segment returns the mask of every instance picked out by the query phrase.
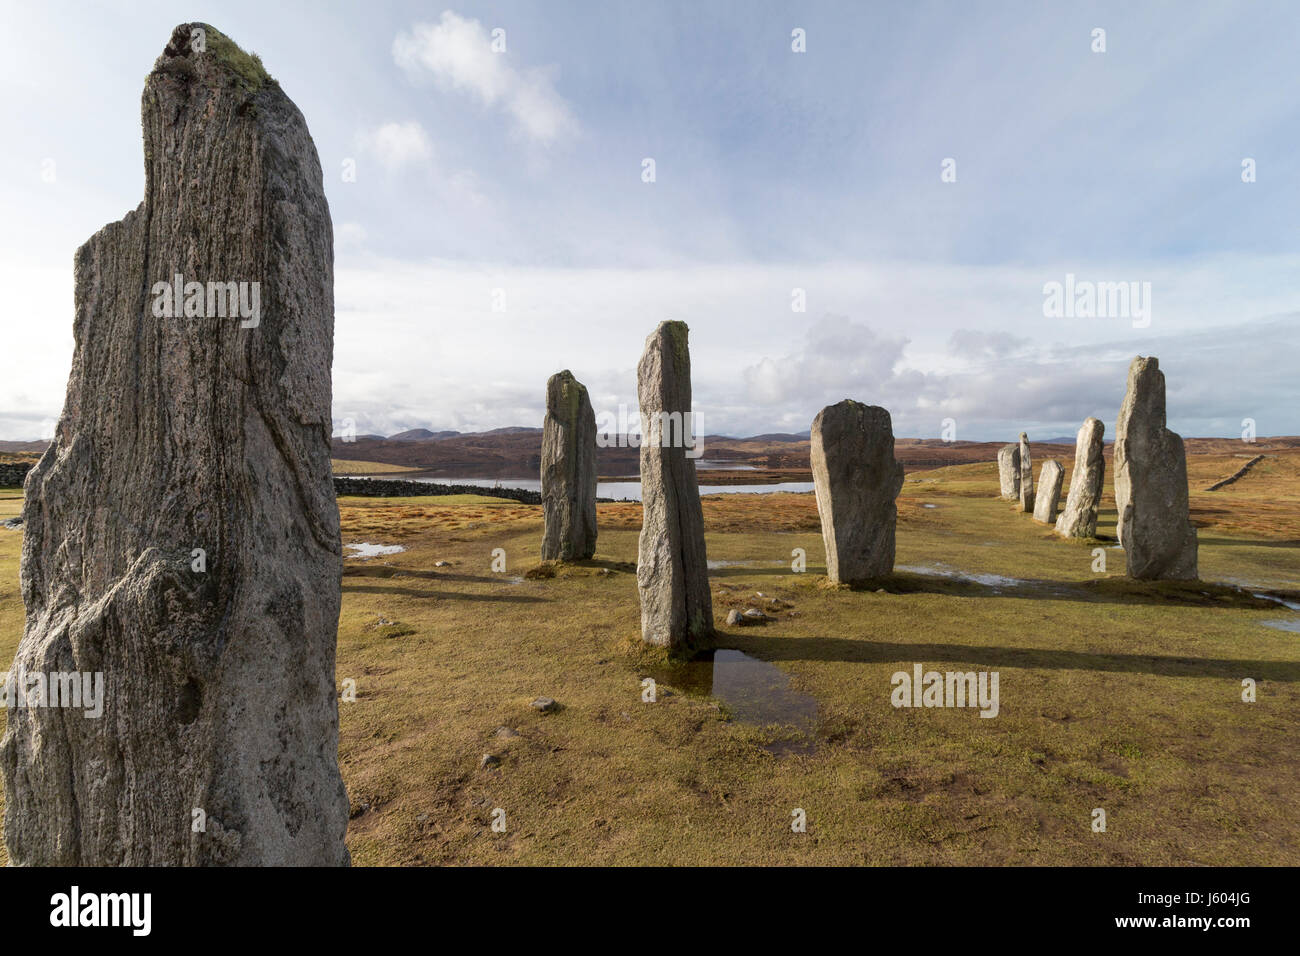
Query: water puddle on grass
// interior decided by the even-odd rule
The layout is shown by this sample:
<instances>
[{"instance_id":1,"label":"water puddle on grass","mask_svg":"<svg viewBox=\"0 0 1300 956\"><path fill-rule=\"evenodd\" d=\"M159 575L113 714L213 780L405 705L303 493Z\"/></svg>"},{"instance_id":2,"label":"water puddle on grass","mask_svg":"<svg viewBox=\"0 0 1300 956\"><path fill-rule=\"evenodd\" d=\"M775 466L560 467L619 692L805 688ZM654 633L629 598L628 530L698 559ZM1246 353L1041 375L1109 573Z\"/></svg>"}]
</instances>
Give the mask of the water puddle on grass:
<instances>
[{"instance_id":1,"label":"water puddle on grass","mask_svg":"<svg viewBox=\"0 0 1300 956\"><path fill-rule=\"evenodd\" d=\"M1263 593L1253 593L1254 597L1274 602L1294 611L1300 611L1300 603L1290 601L1271 595Z\"/></svg>"},{"instance_id":2,"label":"water puddle on grass","mask_svg":"<svg viewBox=\"0 0 1300 956\"><path fill-rule=\"evenodd\" d=\"M816 724L818 705L815 697L791 689L789 675L774 665L735 649L719 649L707 652L689 661L670 665L651 674L657 681L675 687L695 696L716 698L724 703L735 720L757 726L775 725L795 731L797 736L772 741L763 748L776 755L812 753L816 747L812 737Z\"/></svg>"},{"instance_id":3,"label":"water puddle on grass","mask_svg":"<svg viewBox=\"0 0 1300 956\"><path fill-rule=\"evenodd\" d=\"M403 546L395 545L382 545L362 542L344 545L345 549L353 550L354 554L346 555L350 557L367 558L389 555L403 552L407 549Z\"/></svg>"},{"instance_id":4,"label":"water puddle on grass","mask_svg":"<svg viewBox=\"0 0 1300 956\"><path fill-rule=\"evenodd\" d=\"M1031 583L1024 580L995 574L975 573L948 569L938 566L908 566L898 565L896 570L928 576L940 577L960 581L968 581L993 589L1022 587Z\"/></svg>"},{"instance_id":5,"label":"water puddle on grass","mask_svg":"<svg viewBox=\"0 0 1300 956\"><path fill-rule=\"evenodd\" d=\"M1300 633L1300 618L1282 618L1280 619L1272 619L1260 622L1263 626L1294 633ZM1300 603L1290 601L1264 593L1253 593L1254 597L1277 603L1293 611L1300 611Z\"/></svg>"}]
</instances>

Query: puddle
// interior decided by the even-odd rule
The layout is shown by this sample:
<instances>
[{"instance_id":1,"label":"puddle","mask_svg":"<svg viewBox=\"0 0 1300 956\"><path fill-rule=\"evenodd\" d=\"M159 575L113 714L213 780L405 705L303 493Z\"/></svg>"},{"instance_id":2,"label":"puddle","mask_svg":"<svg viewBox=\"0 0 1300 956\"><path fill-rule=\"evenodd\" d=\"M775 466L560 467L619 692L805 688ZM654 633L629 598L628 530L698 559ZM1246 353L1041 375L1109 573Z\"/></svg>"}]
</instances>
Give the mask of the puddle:
<instances>
[{"instance_id":1,"label":"puddle","mask_svg":"<svg viewBox=\"0 0 1300 956\"><path fill-rule=\"evenodd\" d=\"M717 649L689 661L669 666L652 675L657 680L696 696L712 696L725 703L734 720L757 726L779 725L793 729L800 735L793 739L777 740L763 747L775 755L812 753L816 747L812 737L816 724L818 705L814 697L791 689L789 675L774 665L735 649Z\"/></svg>"},{"instance_id":2,"label":"puddle","mask_svg":"<svg viewBox=\"0 0 1300 956\"><path fill-rule=\"evenodd\" d=\"M349 544L343 546L355 552L347 557L369 558L405 552L405 547L397 545L382 545L362 542Z\"/></svg>"},{"instance_id":3,"label":"puddle","mask_svg":"<svg viewBox=\"0 0 1300 956\"><path fill-rule=\"evenodd\" d=\"M1295 633L1300 633L1300 618L1293 618L1289 619L1276 619L1259 622L1264 626L1284 631Z\"/></svg>"},{"instance_id":4,"label":"puddle","mask_svg":"<svg viewBox=\"0 0 1300 956\"><path fill-rule=\"evenodd\" d=\"M934 509L938 507L936 504L930 503L925 503L921 506L926 509Z\"/></svg>"},{"instance_id":5,"label":"puddle","mask_svg":"<svg viewBox=\"0 0 1300 956\"><path fill-rule=\"evenodd\" d=\"M1253 593L1253 597L1274 602L1279 604L1291 610L1300 611L1300 603L1292 602L1272 595L1261 593Z\"/></svg>"},{"instance_id":6,"label":"puddle","mask_svg":"<svg viewBox=\"0 0 1300 956\"><path fill-rule=\"evenodd\" d=\"M710 559L706 561L708 570L713 570L730 567L735 567L752 566L753 562L744 561L722 560L717 560Z\"/></svg>"},{"instance_id":7,"label":"puddle","mask_svg":"<svg viewBox=\"0 0 1300 956\"><path fill-rule=\"evenodd\" d=\"M975 573L970 573L953 570L948 570L938 566L909 566L897 565L896 570L929 576L940 577L961 581L969 581L992 589L1025 587L1031 583L1024 580L995 574Z\"/></svg>"}]
</instances>

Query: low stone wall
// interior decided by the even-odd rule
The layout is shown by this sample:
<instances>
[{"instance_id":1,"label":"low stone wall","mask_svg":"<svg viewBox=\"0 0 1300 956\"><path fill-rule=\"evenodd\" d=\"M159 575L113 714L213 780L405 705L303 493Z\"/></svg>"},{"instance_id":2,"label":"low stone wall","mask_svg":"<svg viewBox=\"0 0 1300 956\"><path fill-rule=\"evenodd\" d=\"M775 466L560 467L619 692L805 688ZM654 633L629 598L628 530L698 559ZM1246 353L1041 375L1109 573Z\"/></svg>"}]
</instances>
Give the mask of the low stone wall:
<instances>
[{"instance_id":1,"label":"low stone wall","mask_svg":"<svg viewBox=\"0 0 1300 956\"><path fill-rule=\"evenodd\" d=\"M32 462L0 463L0 488L21 488L28 472L33 466Z\"/></svg>"},{"instance_id":2,"label":"low stone wall","mask_svg":"<svg viewBox=\"0 0 1300 956\"><path fill-rule=\"evenodd\" d=\"M521 489L445 484L436 484L396 479L334 477L336 496L352 495L371 497L400 497L415 496L478 495L508 499L531 505L541 505L541 493Z\"/></svg>"}]
</instances>

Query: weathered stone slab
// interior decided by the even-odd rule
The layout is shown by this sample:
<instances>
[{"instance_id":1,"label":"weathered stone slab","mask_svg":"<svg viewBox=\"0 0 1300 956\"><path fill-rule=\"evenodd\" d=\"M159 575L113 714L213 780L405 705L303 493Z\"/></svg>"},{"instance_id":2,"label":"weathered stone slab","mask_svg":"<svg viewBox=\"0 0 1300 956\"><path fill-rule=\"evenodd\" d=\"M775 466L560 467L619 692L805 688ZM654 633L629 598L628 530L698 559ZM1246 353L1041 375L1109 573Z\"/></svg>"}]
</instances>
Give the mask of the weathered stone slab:
<instances>
[{"instance_id":1,"label":"weathered stone slab","mask_svg":"<svg viewBox=\"0 0 1300 956\"><path fill-rule=\"evenodd\" d=\"M998 453L998 462L1001 498L1018 501L1020 489L1020 447L1018 443L1003 446Z\"/></svg>"},{"instance_id":2,"label":"weathered stone slab","mask_svg":"<svg viewBox=\"0 0 1300 956\"><path fill-rule=\"evenodd\" d=\"M1019 497L1020 510L1026 513L1033 514L1035 499L1035 492L1031 453L1026 433L1022 432L1020 436L1019 449L1019 462L1020 476L1018 493Z\"/></svg>"},{"instance_id":3,"label":"weathered stone slab","mask_svg":"<svg viewBox=\"0 0 1300 956\"><path fill-rule=\"evenodd\" d=\"M1166 427L1165 380L1155 357L1136 357L1130 365L1126 395L1118 417L1114 454L1116 498L1120 541L1124 548L1128 576L1139 579L1191 580L1197 578L1197 534L1190 520L1185 452L1181 437Z\"/></svg>"},{"instance_id":4,"label":"weathered stone slab","mask_svg":"<svg viewBox=\"0 0 1300 956\"><path fill-rule=\"evenodd\" d=\"M544 523L541 559L568 561L589 559L594 555L597 536L596 509L596 421L587 390L567 369L548 379L541 459L541 481Z\"/></svg>"},{"instance_id":5,"label":"weathered stone slab","mask_svg":"<svg viewBox=\"0 0 1300 956\"><path fill-rule=\"evenodd\" d=\"M1040 469L1036 492L1033 516L1038 521L1050 524L1054 522L1065 470L1057 460L1047 460Z\"/></svg>"},{"instance_id":6,"label":"weathered stone slab","mask_svg":"<svg viewBox=\"0 0 1300 956\"><path fill-rule=\"evenodd\" d=\"M1098 512L1103 491L1105 465L1104 458L1104 425L1098 418L1090 417L1082 425L1077 435L1074 465L1066 504L1056 523L1056 532L1064 537L1095 538Z\"/></svg>"},{"instance_id":7,"label":"weathered stone slab","mask_svg":"<svg viewBox=\"0 0 1300 956\"><path fill-rule=\"evenodd\" d=\"M140 207L93 236L75 256L75 347L65 406L53 442L27 480L21 584L28 616L10 674L77 674L102 678L102 717L63 707L12 708L0 754L4 778L5 836L11 863L40 865L345 865L349 802L339 773L335 653L342 567L338 511L331 483L331 374L334 312L332 227L317 154L301 113L257 62L211 26L178 26L146 81L142 104L147 191ZM242 311L220 295L233 282L239 303L259 307ZM183 301L167 305L180 275Z\"/></svg>"},{"instance_id":8,"label":"weathered stone slab","mask_svg":"<svg viewBox=\"0 0 1300 956\"><path fill-rule=\"evenodd\" d=\"M860 584L892 574L895 556L896 500L903 484L903 467L895 458L891 416L886 409L846 399L821 410L812 423L810 458L830 580L837 583Z\"/></svg>"},{"instance_id":9,"label":"weathered stone slab","mask_svg":"<svg viewBox=\"0 0 1300 956\"><path fill-rule=\"evenodd\" d=\"M640 460L643 524L639 539L637 576L644 642L677 649L712 634L713 626L702 513L694 462L688 455L692 406L687 324L679 321L662 322L648 338L638 366L638 393L643 433Z\"/></svg>"}]
</instances>

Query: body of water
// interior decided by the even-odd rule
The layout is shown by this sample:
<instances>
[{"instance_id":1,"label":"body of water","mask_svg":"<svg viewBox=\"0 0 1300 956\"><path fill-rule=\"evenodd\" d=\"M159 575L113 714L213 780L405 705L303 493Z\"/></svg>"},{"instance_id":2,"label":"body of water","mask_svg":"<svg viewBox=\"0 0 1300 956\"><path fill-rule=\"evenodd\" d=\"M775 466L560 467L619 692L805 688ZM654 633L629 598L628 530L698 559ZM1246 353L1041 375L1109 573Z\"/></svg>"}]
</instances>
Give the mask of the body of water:
<instances>
[{"instance_id":1,"label":"body of water","mask_svg":"<svg viewBox=\"0 0 1300 956\"><path fill-rule=\"evenodd\" d=\"M461 477L452 478L436 477L432 478L418 477L407 479L403 476L391 476L419 482L447 485L465 485L489 488L516 489L539 492L541 488L540 478L526 478L516 479ZM700 495L736 493L765 493L784 492L805 493L814 491L813 482L781 482L769 484L735 485L701 485L699 489ZM641 494L639 479L626 479L613 481L597 482L597 497L640 501Z\"/></svg>"},{"instance_id":2,"label":"body of water","mask_svg":"<svg viewBox=\"0 0 1300 956\"><path fill-rule=\"evenodd\" d=\"M791 689L789 675L775 665L734 649L719 649L701 654L687 662L677 662L651 671L656 680L697 696L712 696L726 704L734 719L757 726L779 725L794 731L794 737L778 737L763 747L776 755L812 753L815 748L814 734L818 716L818 703L813 696Z\"/></svg>"}]
</instances>

